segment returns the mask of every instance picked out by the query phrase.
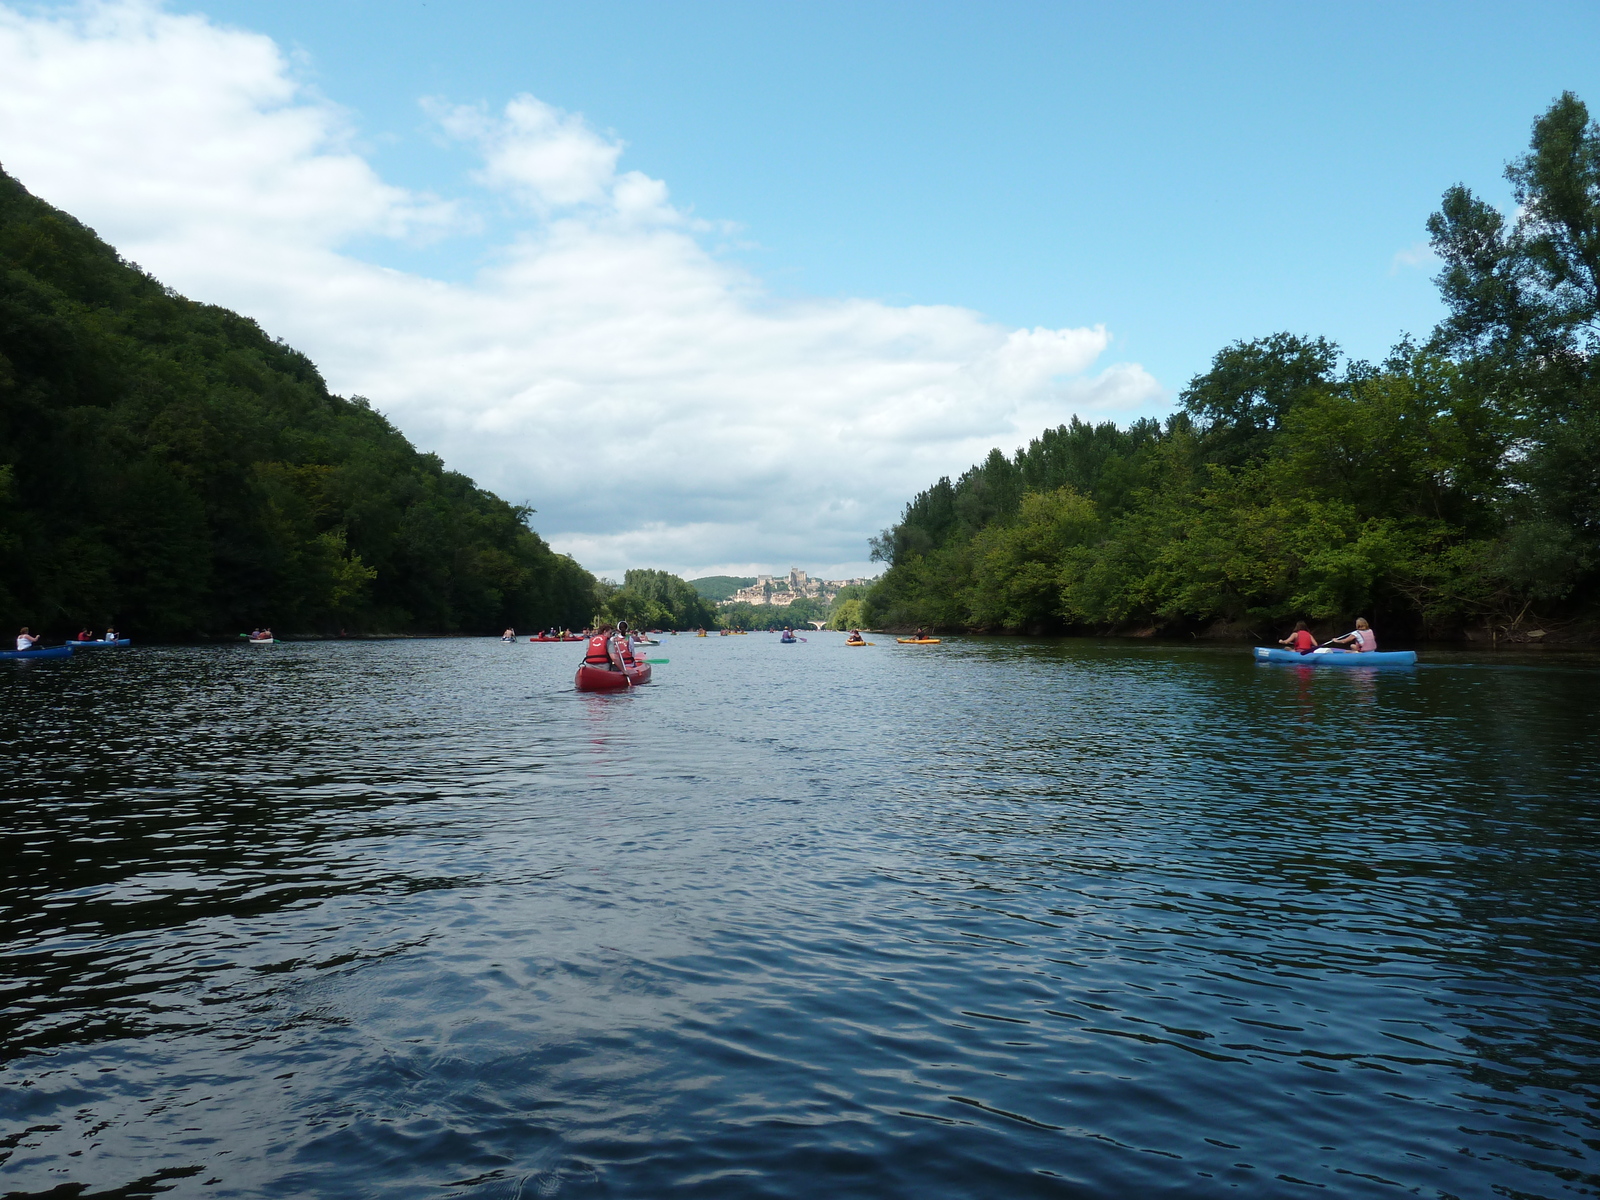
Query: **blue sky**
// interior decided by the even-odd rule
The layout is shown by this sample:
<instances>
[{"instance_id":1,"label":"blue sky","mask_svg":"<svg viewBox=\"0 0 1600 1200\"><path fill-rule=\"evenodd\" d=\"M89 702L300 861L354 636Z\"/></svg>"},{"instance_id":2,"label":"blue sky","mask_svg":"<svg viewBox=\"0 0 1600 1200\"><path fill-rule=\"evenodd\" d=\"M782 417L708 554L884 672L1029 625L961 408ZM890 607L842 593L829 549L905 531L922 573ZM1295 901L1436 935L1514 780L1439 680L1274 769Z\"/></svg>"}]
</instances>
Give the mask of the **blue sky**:
<instances>
[{"instance_id":1,"label":"blue sky","mask_svg":"<svg viewBox=\"0 0 1600 1200\"><path fill-rule=\"evenodd\" d=\"M356 114L386 178L451 194L461 173L459 153L429 137L417 98L432 95L493 106L525 90L625 139L627 165L668 182L678 204L742 230L723 244L779 292L969 306L1009 326L1107 324L1115 357L1135 359L1175 390L1228 341L1284 329L1328 335L1357 356L1380 356L1401 331L1424 332L1439 316L1430 267L1411 254L1444 187L1461 179L1503 200L1502 162L1525 145L1531 119L1565 87L1600 98L1600 4L1193 5L612 3L604 5L274 0L194 6L303 50L308 78ZM387 259L433 272L463 271L469 263L458 243L425 254L389 247Z\"/></svg>"},{"instance_id":2,"label":"blue sky","mask_svg":"<svg viewBox=\"0 0 1600 1200\"><path fill-rule=\"evenodd\" d=\"M1265 5L605 4L120 0L48 5L0 0L0 164L186 295L239 309L314 357L337 392L366 395L421 447L538 514L539 531L596 572L658 566L688 575L808 569L833 577L870 571L865 544L922 487L1073 416L1121 421L1171 411L1178 391L1228 342L1285 330L1329 337L1356 357L1379 358L1402 333L1426 334L1439 316L1423 222L1457 180L1505 205L1504 162L1525 148L1532 120L1565 88L1600 104L1600 5Z\"/></svg>"}]
</instances>

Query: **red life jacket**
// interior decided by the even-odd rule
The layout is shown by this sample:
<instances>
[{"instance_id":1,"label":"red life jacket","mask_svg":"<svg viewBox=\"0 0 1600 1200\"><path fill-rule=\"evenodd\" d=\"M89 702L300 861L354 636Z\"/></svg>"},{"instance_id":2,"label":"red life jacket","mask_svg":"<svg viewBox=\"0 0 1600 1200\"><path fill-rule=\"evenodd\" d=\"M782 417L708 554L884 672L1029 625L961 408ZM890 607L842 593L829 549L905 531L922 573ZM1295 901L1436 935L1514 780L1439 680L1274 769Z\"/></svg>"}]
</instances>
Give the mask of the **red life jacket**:
<instances>
[{"instance_id":1,"label":"red life jacket","mask_svg":"<svg viewBox=\"0 0 1600 1200\"><path fill-rule=\"evenodd\" d=\"M1316 648L1316 639L1309 631L1301 630L1294 633L1294 649L1301 653L1306 653Z\"/></svg>"},{"instance_id":2,"label":"red life jacket","mask_svg":"<svg viewBox=\"0 0 1600 1200\"><path fill-rule=\"evenodd\" d=\"M625 664L632 665L636 665L636 660L631 645L631 639L627 637L620 637L621 645L621 656Z\"/></svg>"},{"instance_id":3,"label":"red life jacket","mask_svg":"<svg viewBox=\"0 0 1600 1200\"><path fill-rule=\"evenodd\" d=\"M611 661L608 649L608 638L603 635L596 635L589 639L584 661L585 665L610 666Z\"/></svg>"}]
</instances>

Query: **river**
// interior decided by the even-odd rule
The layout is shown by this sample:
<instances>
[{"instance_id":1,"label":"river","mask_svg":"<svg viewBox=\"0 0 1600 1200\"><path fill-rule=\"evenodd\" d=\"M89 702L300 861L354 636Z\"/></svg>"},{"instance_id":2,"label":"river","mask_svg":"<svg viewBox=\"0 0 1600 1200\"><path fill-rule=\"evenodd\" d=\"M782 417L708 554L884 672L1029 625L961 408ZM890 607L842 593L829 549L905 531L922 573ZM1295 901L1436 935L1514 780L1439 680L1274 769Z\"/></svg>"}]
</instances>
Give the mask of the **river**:
<instances>
[{"instance_id":1,"label":"river","mask_svg":"<svg viewBox=\"0 0 1600 1200\"><path fill-rule=\"evenodd\" d=\"M1430 652L1416 669L1340 670L1255 665L1244 648L1004 639L846 649L837 633L789 646L758 635L664 638L652 685L612 697L571 690L579 646L443 640L101 650L66 661L0 665L0 1197L849 1197L1574 1196L1600 1191L1599 659L1581 655Z\"/></svg>"}]
</instances>

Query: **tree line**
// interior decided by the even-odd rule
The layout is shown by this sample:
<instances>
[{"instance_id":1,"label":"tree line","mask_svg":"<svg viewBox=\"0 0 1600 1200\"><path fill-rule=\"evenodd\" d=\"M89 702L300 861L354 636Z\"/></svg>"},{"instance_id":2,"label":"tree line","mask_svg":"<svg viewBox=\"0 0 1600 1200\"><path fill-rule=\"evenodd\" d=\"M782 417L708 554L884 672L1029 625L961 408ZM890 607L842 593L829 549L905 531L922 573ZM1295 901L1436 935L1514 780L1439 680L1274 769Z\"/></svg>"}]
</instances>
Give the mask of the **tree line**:
<instances>
[{"instance_id":1,"label":"tree line","mask_svg":"<svg viewBox=\"0 0 1600 1200\"><path fill-rule=\"evenodd\" d=\"M1075 418L1008 457L997 449L954 481L944 478L909 502L900 520L873 542L873 554L889 567L862 605L872 625L1020 631L1180 631L1225 622L1245 627L1293 619L1344 620L1365 613L1410 636L1451 636L1486 627L1516 637L1532 624L1591 619L1600 559L1600 129L1577 96L1566 92L1535 122L1530 149L1506 168L1518 208L1508 217L1461 185L1450 188L1426 226L1443 266L1437 280L1449 315L1426 340L1403 339L1381 364L1348 360L1325 338L1281 333L1228 346L1180 393L1180 409L1163 421L1089 424Z\"/></svg>"},{"instance_id":2,"label":"tree line","mask_svg":"<svg viewBox=\"0 0 1600 1200\"><path fill-rule=\"evenodd\" d=\"M531 510L507 503L413 446L365 400L332 396L312 362L234 312L185 299L126 261L78 221L34 197L0 171L0 621L61 633L113 623L144 638L228 635L264 622L283 632L496 632L504 626L586 625L597 608L596 580L572 559L553 551L529 526Z\"/></svg>"}]
</instances>

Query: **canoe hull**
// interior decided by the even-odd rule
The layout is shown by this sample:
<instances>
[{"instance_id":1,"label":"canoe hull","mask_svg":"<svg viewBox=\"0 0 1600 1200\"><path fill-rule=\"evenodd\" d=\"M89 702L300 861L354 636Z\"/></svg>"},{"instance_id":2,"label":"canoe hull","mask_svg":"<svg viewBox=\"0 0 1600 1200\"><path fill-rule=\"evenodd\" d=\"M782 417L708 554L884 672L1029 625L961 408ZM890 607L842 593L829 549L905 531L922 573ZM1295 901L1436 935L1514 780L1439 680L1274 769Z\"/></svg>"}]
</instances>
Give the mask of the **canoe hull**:
<instances>
[{"instance_id":1,"label":"canoe hull","mask_svg":"<svg viewBox=\"0 0 1600 1200\"><path fill-rule=\"evenodd\" d=\"M649 683L652 671L649 663L640 663L621 672L581 663L575 675L575 688L580 691L618 691Z\"/></svg>"},{"instance_id":2,"label":"canoe hull","mask_svg":"<svg viewBox=\"0 0 1600 1200\"><path fill-rule=\"evenodd\" d=\"M1357 653L1333 651L1322 653L1301 654L1297 652L1278 648L1256 647L1253 652L1257 662L1266 662L1316 666L1332 666L1341 667L1356 666L1367 667L1383 665L1415 665L1417 655L1412 651L1377 652Z\"/></svg>"},{"instance_id":3,"label":"canoe hull","mask_svg":"<svg viewBox=\"0 0 1600 1200\"><path fill-rule=\"evenodd\" d=\"M96 640L74 641L70 643L71 648L77 650L86 649L128 647L131 643L131 639L121 638L113 641Z\"/></svg>"},{"instance_id":4,"label":"canoe hull","mask_svg":"<svg viewBox=\"0 0 1600 1200\"><path fill-rule=\"evenodd\" d=\"M940 644L942 640L937 638L927 639L903 638L897 638L896 641L900 644L915 644L919 645L934 644Z\"/></svg>"},{"instance_id":5,"label":"canoe hull","mask_svg":"<svg viewBox=\"0 0 1600 1200\"><path fill-rule=\"evenodd\" d=\"M71 658L72 650L70 645L23 651L0 651L0 659L17 660L52 659Z\"/></svg>"}]
</instances>

